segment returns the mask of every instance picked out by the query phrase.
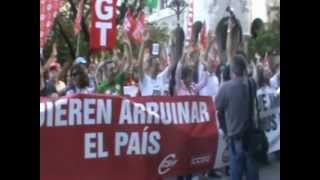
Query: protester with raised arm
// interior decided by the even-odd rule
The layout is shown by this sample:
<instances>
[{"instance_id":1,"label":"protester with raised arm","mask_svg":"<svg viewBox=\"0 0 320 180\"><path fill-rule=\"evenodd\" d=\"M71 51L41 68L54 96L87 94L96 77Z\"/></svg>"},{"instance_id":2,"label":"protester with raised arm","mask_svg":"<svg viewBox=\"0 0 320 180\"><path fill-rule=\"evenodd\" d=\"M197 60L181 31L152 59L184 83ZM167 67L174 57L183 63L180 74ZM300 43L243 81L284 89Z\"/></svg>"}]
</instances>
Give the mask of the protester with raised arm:
<instances>
[{"instance_id":1,"label":"protester with raised arm","mask_svg":"<svg viewBox=\"0 0 320 180\"><path fill-rule=\"evenodd\" d=\"M217 26L215 31L217 40L218 42L219 52L221 60L221 64L218 70L218 76L220 80L221 83L227 81L231 79L230 74L230 64L232 61L233 57L236 53L237 51L241 50L241 47L243 47L242 42L243 44L242 37L242 29L239 21L235 16L231 8L229 6L227 9L229 16L221 19Z\"/></svg>"},{"instance_id":2,"label":"protester with raised arm","mask_svg":"<svg viewBox=\"0 0 320 180\"><path fill-rule=\"evenodd\" d=\"M113 50L113 57L111 60L107 60L100 64L97 70L98 72L102 74L102 81L98 84L97 88L97 92L99 93L103 93L109 95L123 95L123 83L124 83L126 79L127 73L131 65L132 58L130 58L131 54L131 50L129 50L131 46L129 40L128 41L125 35L124 38L124 45L125 43L124 51L124 55L121 61L120 59L117 50Z\"/></svg>"},{"instance_id":3,"label":"protester with raised arm","mask_svg":"<svg viewBox=\"0 0 320 180\"><path fill-rule=\"evenodd\" d=\"M218 92L219 88L219 83L217 75L216 76L217 69L220 63L220 60L218 52L218 47L215 39L212 39L210 43L208 49L204 58L205 62L206 71L204 72L207 74L208 78L206 85L199 91L199 95L204 96L210 96L214 99Z\"/></svg>"},{"instance_id":4,"label":"protester with raised arm","mask_svg":"<svg viewBox=\"0 0 320 180\"><path fill-rule=\"evenodd\" d=\"M176 63L176 60L171 60L170 64L163 70L161 70L160 65L160 60L162 59L156 56L153 56L149 53L143 54L145 47L145 42L143 42L140 48L138 63L139 61L139 80L141 95L144 96L160 96L169 95L169 82L171 73ZM148 39L149 35L148 31L146 37L146 39ZM146 67L144 67L144 63L145 63Z\"/></svg>"}]
</instances>

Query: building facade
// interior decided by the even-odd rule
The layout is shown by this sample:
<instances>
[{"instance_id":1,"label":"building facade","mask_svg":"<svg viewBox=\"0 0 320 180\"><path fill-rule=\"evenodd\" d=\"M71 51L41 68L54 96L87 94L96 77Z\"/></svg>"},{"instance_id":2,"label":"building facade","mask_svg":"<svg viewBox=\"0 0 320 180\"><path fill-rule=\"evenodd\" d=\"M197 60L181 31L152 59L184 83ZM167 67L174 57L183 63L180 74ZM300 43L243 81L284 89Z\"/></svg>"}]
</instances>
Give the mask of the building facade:
<instances>
[{"instance_id":1,"label":"building facade","mask_svg":"<svg viewBox=\"0 0 320 180\"><path fill-rule=\"evenodd\" d=\"M223 17L227 16L226 9L227 6L230 6L233 10L236 16L239 20L242 26L244 35L249 37L250 33L250 27L251 23L254 19L259 18L266 23L270 22L274 16L275 12L280 9L280 0L184 0L189 6L193 1L193 22L199 21L206 22L208 30L213 31L215 30L217 24ZM168 8L168 4L172 1L168 0L159 0L157 8L153 9L152 12L146 10L147 17L147 21L152 22L162 23L166 23L171 30L177 27L177 18L175 13L172 9ZM184 29L187 33L188 15L191 6L185 8L184 12L181 14L179 23Z\"/></svg>"}]
</instances>

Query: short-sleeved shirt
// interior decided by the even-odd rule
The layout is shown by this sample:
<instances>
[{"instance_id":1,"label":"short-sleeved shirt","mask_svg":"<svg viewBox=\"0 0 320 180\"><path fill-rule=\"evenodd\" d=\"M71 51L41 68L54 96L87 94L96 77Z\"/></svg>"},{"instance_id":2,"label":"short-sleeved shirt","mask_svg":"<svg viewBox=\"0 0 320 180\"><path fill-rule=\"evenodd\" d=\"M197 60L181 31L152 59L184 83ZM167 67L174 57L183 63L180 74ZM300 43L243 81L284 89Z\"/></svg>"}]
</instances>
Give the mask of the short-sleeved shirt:
<instances>
[{"instance_id":1,"label":"short-sleeved shirt","mask_svg":"<svg viewBox=\"0 0 320 180\"><path fill-rule=\"evenodd\" d=\"M246 78L241 78L239 79L235 79L225 82L221 87L215 99L216 107L217 111L224 113L224 118L225 122L224 122L226 129L228 138L243 132L247 127L248 122L250 117L249 109L250 105L249 88L248 79ZM252 91L256 92L255 86Z\"/></svg>"}]
</instances>

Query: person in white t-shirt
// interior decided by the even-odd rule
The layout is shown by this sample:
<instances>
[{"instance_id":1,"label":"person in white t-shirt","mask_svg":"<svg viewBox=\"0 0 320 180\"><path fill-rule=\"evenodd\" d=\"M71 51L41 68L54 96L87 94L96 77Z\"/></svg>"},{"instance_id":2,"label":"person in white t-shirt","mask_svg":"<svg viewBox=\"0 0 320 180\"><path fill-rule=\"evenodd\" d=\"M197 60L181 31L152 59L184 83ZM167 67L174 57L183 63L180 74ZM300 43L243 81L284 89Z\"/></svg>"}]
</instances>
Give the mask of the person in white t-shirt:
<instances>
[{"instance_id":1,"label":"person in white t-shirt","mask_svg":"<svg viewBox=\"0 0 320 180\"><path fill-rule=\"evenodd\" d=\"M160 64L160 60L163 58L157 58L159 57L152 56L149 54L145 54L145 56L142 56L143 51L144 47L144 42L141 49L140 48L139 57L139 84L140 88L141 96L164 96L169 95L169 82L171 73L174 68L176 62L173 60L165 69L161 71ZM146 67L144 69L143 62L145 62ZM142 57L146 57L145 59Z\"/></svg>"}]
</instances>

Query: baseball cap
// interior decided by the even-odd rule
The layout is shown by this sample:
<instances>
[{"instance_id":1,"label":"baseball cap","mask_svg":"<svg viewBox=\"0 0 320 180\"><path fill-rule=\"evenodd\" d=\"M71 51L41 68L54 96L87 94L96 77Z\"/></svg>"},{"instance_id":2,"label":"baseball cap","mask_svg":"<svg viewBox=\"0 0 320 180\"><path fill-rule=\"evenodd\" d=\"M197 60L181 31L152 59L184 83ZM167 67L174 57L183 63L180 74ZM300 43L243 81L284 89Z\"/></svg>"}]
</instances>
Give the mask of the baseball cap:
<instances>
[{"instance_id":1,"label":"baseball cap","mask_svg":"<svg viewBox=\"0 0 320 180\"><path fill-rule=\"evenodd\" d=\"M86 64L87 62L85 58L81 57L77 57L74 64Z\"/></svg>"}]
</instances>

